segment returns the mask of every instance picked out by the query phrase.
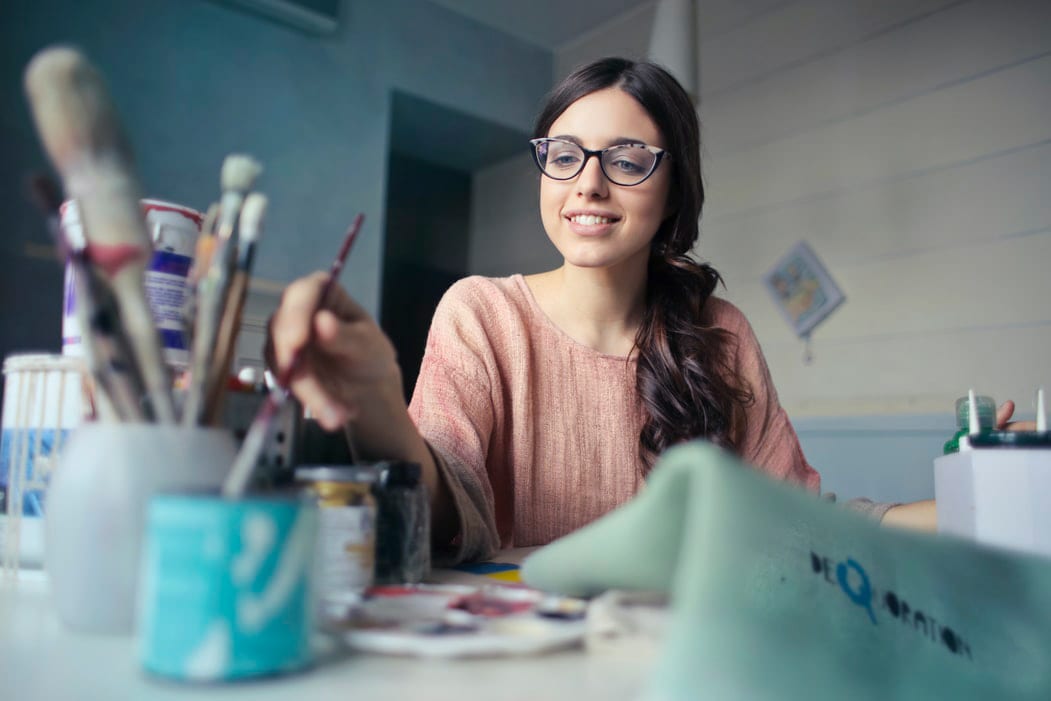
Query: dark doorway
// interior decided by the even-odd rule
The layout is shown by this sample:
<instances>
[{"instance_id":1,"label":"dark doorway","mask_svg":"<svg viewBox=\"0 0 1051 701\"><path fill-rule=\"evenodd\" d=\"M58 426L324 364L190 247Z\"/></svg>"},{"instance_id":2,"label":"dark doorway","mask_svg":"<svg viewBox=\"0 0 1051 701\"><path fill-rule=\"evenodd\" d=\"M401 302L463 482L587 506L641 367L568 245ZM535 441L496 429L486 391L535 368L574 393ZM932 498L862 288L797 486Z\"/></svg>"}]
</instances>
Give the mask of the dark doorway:
<instances>
[{"instance_id":1,"label":"dark doorway","mask_svg":"<svg viewBox=\"0 0 1051 701\"><path fill-rule=\"evenodd\" d=\"M470 273L471 192L473 172L524 151L528 136L520 131L410 95L396 92L392 94L390 149L388 167L385 246L380 323L396 348L403 373L406 399L410 398L416 382L433 313L442 295L452 283Z\"/></svg>"},{"instance_id":2,"label":"dark doorway","mask_svg":"<svg viewBox=\"0 0 1051 701\"><path fill-rule=\"evenodd\" d=\"M381 324L395 346L403 374L406 399L410 399L418 374L431 318L439 300L451 284L467 274L470 224L470 177L460 172L394 153L390 156L388 168L386 232L381 315Z\"/></svg>"}]
</instances>

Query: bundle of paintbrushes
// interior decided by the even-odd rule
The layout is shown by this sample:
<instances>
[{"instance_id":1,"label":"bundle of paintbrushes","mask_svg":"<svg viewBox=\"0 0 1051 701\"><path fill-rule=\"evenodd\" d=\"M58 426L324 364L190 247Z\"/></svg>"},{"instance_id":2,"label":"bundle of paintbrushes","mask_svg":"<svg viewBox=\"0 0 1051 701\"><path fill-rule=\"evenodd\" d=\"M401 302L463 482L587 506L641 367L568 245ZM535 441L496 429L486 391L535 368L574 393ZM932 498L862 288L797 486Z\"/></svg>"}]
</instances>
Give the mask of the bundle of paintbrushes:
<instances>
[{"instance_id":1,"label":"bundle of paintbrushes","mask_svg":"<svg viewBox=\"0 0 1051 701\"><path fill-rule=\"evenodd\" d=\"M26 88L41 141L62 178L67 197L76 201L83 224L83 240L72 242L59 224L60 190L44 177L33 179L34 196L47 216L49 228L61 255L70 263L76 283L77 308L88 367L93 378L101 416L122 421L176 423L178 415L170 371L163 358L160 339L144 285L144 273L154 249L140 206L141 197L130 148L100 75L84 57L72 49L60 48L41 51L26 70ZM193 368L182 417L184 424L217 424L247 291L252 261L266 207L266 197L249 191L261 168L251 157L234 155L225 160L221 174L222 198L205 223L195 264L197 283L193 291Z\"/></svg>"},{"instance_id":2,"label":"bundle of paintbrushes","mask_svg":"<svg viewBox=\"0 0 1051 701\"><path fill-rule=\"evenodd\" d=\"M177 423L180 415L143 281L146 264L154 250L140 207L140 189L134 171L131 150L100 75L82 55L70 48L53 48L39 53L27 67L25 83L37 130L53 165L60 172L67 197L77 201L84 230L84 241L69 241L59 224L60 190L44 177L33 180L34 196L47 215L49 228L61 255L71 264L77 283L78 314L100 417L124 421ZM250 191L262 167L251 157L231 154L222 164L220 201L208 209L197 244L182 316L191 339L190 370L181 415L182 425L219 425L256 249L267 204L265 196ZM229 497L241 494L247 485L302 355L298 353L280 377L254 420L223 490ZM320 309L336 280L364 218L360 214L348 232L317 303Z\"/></svg>"},{"instance_id":3,"label":"bundle of paintbrushes","mask_svg":"<svg viewBox=\"0 0 1051 701\"><path fill-rule=\"evenodd\" d=\"M257 193L248 194L262 167L249 156L233 155L225 160L221 174L222 196L218 206L210 208L204 224L215 221L215 232L204 228L198 242L193 275L196 283L190 294L191 303L187 307L187 327L192 333L190 375L182 418L183 425L212 425L218 422L230 371L256 247L267 202L265 197Z\"/></svg>"}]
</instances>

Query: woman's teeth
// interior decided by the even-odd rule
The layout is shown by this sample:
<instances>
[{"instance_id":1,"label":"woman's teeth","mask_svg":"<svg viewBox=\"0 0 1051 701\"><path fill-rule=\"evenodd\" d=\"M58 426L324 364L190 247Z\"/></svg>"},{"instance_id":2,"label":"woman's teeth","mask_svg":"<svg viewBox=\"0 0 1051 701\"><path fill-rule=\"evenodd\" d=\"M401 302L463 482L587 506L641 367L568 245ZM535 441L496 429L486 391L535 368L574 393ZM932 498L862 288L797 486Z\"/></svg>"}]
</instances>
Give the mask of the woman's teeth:
<instances>
[{"instance_id":1,"label":"woman's teeth","mask_svg":"<svg viewBox=\"0 0 1051 701\"><path fill-rule=\"evenodd\" d=\"M616 220L605 217L593 215L577 215L572 217L571 216L571 221L578 224L587 225L609 224Z\"/></svg>"}]
</instances>

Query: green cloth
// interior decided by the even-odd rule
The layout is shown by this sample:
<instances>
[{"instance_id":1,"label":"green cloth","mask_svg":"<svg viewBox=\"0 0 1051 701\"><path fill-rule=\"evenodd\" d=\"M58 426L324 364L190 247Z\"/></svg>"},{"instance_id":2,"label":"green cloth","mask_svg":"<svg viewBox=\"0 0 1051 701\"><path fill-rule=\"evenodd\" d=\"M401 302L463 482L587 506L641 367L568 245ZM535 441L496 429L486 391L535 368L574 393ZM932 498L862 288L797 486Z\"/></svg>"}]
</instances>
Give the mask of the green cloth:
<instances>
[{"instance_id":1,"label":"green cloth","mask_svg":"<svg viewBox=\"0 0 1051 701\"><path fill-rule=\"evenodd\" d=\"M673 612L661 656L643 696L646 701L713 699L1036 699L1051 700L1051 560L983 547L957 539L879 527L867 519L764 476L711 445L698 441L667 452L636 499L588 526L534 553L523 565L523 579L532 586L573 595L591 595L610 588L670 590Z\"/></svg>"}]
</instances>

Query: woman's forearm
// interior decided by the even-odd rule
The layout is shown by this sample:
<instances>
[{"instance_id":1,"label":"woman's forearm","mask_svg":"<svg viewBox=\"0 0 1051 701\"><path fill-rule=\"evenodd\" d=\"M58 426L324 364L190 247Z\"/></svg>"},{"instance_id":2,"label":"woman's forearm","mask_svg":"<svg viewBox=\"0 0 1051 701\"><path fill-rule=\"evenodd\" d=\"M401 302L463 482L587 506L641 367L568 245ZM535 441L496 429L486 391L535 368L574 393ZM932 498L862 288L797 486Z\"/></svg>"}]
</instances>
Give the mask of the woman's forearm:
<instances>
[{"instance_id":1,"label":"woman's forearm","mask_svg":"<svg viewBox=\"0 0 1051 701\"><path fill-rule=\"evenodd\" d=\"M347 434L355 459L364 461L399 460L416 463L421 466L421 476L430 499L433 541L447 544L457 533L459 525L451 493L437 466L433 454L409 415L399 387L396 394L388 392L386 397L361 412L347 427Z\"/></svg>"},{"instance_id":2,"label":"woman's forearm","mask_svg":"<svg viewBox=\"0 0 1051 701\"><path fill-rule=\"evenodd\" d=\"M934 532L937 528L937 520L936 505L934 499L908 503L895 506L888 510L881 521L882 525L916 530Z\"/></svg>"}]
</instances>

